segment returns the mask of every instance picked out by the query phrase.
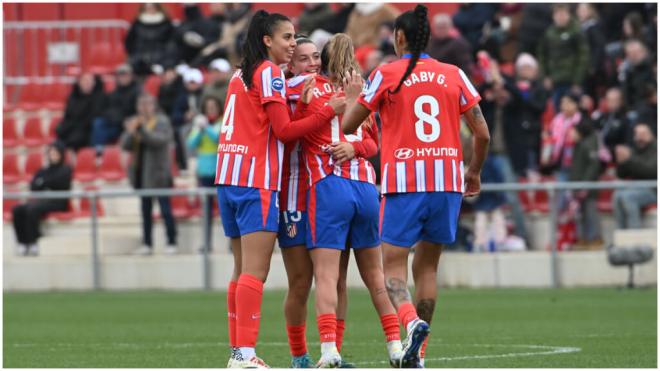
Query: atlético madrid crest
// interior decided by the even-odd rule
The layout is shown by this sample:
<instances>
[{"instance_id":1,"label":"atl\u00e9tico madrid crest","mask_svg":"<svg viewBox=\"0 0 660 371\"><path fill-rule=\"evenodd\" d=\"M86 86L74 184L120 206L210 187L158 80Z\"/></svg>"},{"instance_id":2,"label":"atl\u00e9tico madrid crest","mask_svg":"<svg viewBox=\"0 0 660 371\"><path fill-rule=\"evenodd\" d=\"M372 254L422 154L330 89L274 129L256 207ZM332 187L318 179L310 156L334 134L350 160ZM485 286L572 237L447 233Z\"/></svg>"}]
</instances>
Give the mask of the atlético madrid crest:
<instances>
[{"instance_id":1,"label":"atl\u00e9tico madrid crest","mask_svg":"<svg viewBox=\"0 0 660 371\"><path fill-rule=\"evenodd\" d=\"M294 223L289 223L291 224L287 224L287 234L290 238L294 238L297 234L297 225Z\"/></svg>"}]
</instances>

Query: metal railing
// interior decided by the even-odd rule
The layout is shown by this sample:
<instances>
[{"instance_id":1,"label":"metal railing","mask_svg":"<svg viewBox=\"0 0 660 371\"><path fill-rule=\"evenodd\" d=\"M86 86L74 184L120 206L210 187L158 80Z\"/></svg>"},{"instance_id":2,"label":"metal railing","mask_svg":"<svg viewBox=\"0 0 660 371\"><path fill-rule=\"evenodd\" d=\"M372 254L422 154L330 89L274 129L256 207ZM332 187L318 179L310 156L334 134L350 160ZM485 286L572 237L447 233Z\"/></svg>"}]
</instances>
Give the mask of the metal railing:
<instances>
[{"instance_id":1,"label":"metal railing","mask_svg":"<svg viewBox=\"0 0 660 371\"><path fill-rule=\"evenodd\" d=\"M217 191L213 188L192 188L188 189L108 190L45 191L41 192L3 192L3 199L55 199L88 198L90 203L90 214L91 226L93 287L97 289L101 289L100 274L100 264L98 242L98 218L97 201L102 198L175 196L202 196L215 195ZM555 200L559 191L570 190L636 189L642 189L657 188L657 181L646 180L642 181L575 182L514 183L482 184L481 192L531 191L547 191L550 208L550 235L552 283L554 287L559 287L559 271L557 242L555 233L558 219L558 204ZM208 197L200 197L203 220L202 224L204 238L202 266L204 289L211 289L210 241L209 224L206 219L213 216L206 214Z\"/></svg>"}]
</instances>

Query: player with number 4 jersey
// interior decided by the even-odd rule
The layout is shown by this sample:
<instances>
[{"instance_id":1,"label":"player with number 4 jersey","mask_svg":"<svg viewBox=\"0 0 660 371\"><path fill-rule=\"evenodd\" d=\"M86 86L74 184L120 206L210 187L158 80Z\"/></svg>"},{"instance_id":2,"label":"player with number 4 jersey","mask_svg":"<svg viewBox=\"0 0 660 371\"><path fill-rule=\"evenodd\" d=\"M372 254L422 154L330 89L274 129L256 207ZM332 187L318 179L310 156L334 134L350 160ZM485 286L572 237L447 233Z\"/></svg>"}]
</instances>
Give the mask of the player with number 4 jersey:
<instances>
[{"instance_id":1,"label":"player with number 4 jersey","mask_svg":"<svg viewBox=\"0 0 660 371\"><path fill-rule=\"evenodd\" d=\"M376 68L371 74L366 88L360 93L361 79L356 75L346 89L349 106L341 126L345 133L352 133L372 111L379 111L382 123L381 152L382 195L380 223L386 284L389 295L398 312L399 319L407 331L401 367L423 367L424 350L437 294L437 270L442 244L454 242L462 196L478 195L480 184L480 173L489 142L489 133L478 104L480 96L464 72L455 66L434 60L424 53L429 37L429 25L426 6L417 5L414 11L405 12L394 21L395 50L400 59ZM468 168L464 165L459 130L462 114L474 134L474 154ZM415 299L410 297L407 288L408 249L417 243L412 267L415 284Z\"/></svg>"}]
</instances>

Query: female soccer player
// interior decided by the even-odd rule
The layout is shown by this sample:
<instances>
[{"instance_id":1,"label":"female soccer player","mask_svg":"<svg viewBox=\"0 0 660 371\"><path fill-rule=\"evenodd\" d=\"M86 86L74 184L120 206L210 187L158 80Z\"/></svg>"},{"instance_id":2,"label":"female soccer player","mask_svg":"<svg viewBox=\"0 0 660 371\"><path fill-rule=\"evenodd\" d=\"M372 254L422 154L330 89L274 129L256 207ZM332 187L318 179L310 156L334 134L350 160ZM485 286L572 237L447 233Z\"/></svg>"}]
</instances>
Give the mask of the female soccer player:
<instances>
[{"instance_id":1,"label":"female soccer player","mask_svg":"<svg viewBox=\"0 0 660 371\"><path fill-rule=\"evenodd\" d=\"M360 274L370 293L385 332L390 362L398 367L402 354L396 311L388 299L384 283L378 227L378 199L373 168L366 159L377 152L377 130L372 120L364 118L365 123L350 134L345 135L341 132L339 117L335 116L324 127L305 136L303 140L303 151L311 185L307 201L308 219L307 245L312 259L316 289L316 302L317 320L321 341L321 357L316 366L321 368L336 367L341 363L341 357L336 346L336 329L337 283L339 279L341 252L349 245L354 251ZM322 74L315 77L314 98L310 104L298 104L294 117L301 117L318 112L329 98L342 89L342 83L351 71L358 72L359 68L355 59L351 40L346 34L336 34L325 46L322 53ZM372 141L361 141L369 136Z\"/></svg>"},{"instance_id":2,"label":"female soccer player","mask_svg":"<svg viewBox=\"0 0 660 371\"><path fill-rule=\"evenodd\" d=\"M437 295L437 270L442 244L453 242L463 193L467 196L478 195L480 188L480 171L486 155L489 141L488 129L478 104L480 97L462 70L455 66L438 62L422 52L426 48L429 37L429 26L426 7L418 4L413 11L406 11L395 20L395 50L400 59L375 69L370 76L367 89L360 94L360 79L356 75L346 92L349 106L342 122L343 133L352 133L372 111L379 111L382 122L382 142L381 161L382 173L381 232L385 276L388 293L398 312L400 321L407 330L402 367L423 367L419 352L427 337ZM467 171L464 171L459 134L461 114L465 118L474 136L474 155ZM412 266L415 292L414 306L407 287L408 249L417 243Z\"/></svg>"},{"instance_id":3,"label":"female soccer player","mask_svg":"<svg viewBox=\"0 0 660 371\"><path fill-rule=\"evenodd\" d=\"M323 110L310 117L291 123L285 99L286 90L283 74L277 65L289 63L296 45L293 25L287 17L259 10L252 18L243 47L244 58L238 71L234 74L229 84L218 149L218 159L215 182L218 192L218 199L225 235L230 238L234 255L234 271L229 285L227 297L231 353L228 368L262 368L269 367L254 354L259 328L263 286L270 267L270 261L278 228L277 195L280 185L283 144L278 140L287 141L294 140L319 127L345 108L345 98L332 98Z\"/></svg>"}]
</instances>

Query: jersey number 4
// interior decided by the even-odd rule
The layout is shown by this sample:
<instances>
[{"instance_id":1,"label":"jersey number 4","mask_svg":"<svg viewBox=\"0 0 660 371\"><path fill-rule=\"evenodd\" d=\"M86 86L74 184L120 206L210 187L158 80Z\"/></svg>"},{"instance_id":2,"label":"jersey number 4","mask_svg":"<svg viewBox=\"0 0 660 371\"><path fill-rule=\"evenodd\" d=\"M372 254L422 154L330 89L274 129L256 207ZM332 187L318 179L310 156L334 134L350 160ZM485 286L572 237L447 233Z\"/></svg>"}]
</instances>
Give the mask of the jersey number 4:
<instances>
[{"instance_id":1,"label":"jersey number 4","mask_svg":"<svg viewBox=\"0 0 660 371\"><path fill-rule=\"evenodd\" d=\"M226 108L221 127L221 134L225 134L225 140L227 141L231 140L231 137L234 131L234 109L236 97L236 94L231 94L227 102Z\"/></svg>"},{"instance_id":2,"label":"jersey number 4","mask_svg":"<svg viewBox=\"0 0 660 371\"><path fill-rule=\"evenodd\" d=\"M428 143L436 141L439 137L441 132L440 123L437 118L440 112L439 103L435 97L428 95L422 95L417 98L414 103L414 113L418 120L415 123L415 131L419 140ZM428 114L424 109L425 104L430 107L430 111ZM426 132L430 129L429 133Z\"/></svg>"}]
</instances>

